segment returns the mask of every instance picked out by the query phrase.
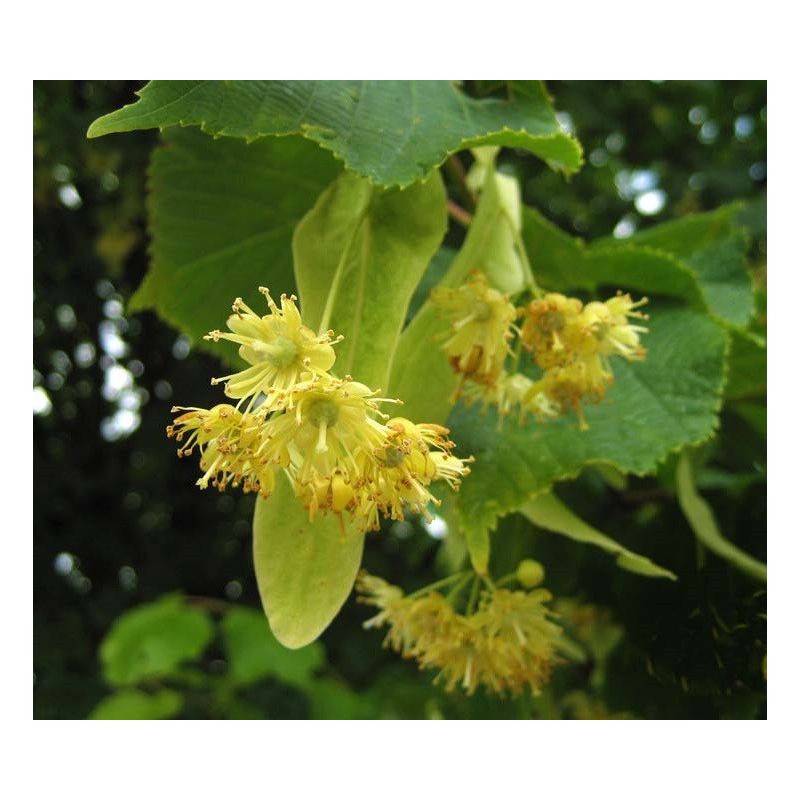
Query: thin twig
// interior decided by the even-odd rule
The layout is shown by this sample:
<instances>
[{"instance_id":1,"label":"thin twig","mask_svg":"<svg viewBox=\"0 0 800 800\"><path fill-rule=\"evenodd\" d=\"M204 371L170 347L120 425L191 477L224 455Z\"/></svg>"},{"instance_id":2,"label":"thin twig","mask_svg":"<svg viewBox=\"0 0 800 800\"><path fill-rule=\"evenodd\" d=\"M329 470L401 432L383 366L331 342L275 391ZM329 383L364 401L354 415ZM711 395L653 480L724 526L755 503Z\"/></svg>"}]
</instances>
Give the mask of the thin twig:
<instances>
[{"instance_id":1,"label":"thin twig","mask_svg":"<svg viewBox=\"0 0 800 800\"><path fill-rule=\"evenodd\" d=\"M461 207L452 200L447 200L447 206L448 212L453 219L464 227L468 227L473 219L473 215Z\"/></svg>"},{"instance_id":2,"label":"thin twig","mask_svg":"<svg viewBox=\"0 0 800 800\"><path fill-rule=\"evenodd\" d=\"M476 199L466 182L466 171L460 159L457 155L451 155L444 163L444 168L456 186L463 202L469 210L474 211L476 204Z\"/></svg>"}]
</instances>

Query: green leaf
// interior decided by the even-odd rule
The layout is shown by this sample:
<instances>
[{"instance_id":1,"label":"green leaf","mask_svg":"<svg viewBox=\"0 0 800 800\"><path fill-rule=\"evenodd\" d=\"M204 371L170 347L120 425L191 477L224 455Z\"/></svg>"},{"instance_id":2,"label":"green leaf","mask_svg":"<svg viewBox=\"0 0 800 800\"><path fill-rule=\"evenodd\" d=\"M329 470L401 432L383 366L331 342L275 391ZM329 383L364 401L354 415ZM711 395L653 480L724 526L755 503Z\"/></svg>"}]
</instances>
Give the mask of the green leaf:
<instances>
[{"instance_id":1,"label":"green leaf","mask_svg":"<svg viewBox=\"0 0 800 800\"><path fill-rule=\"evenodd\" d=\"M580 290L596 293L602 286L611 291L622 288L684 300L699 308L705 308L705 303L696 277L689 268L669 253L644 246L602 240L589 249L581 239L569 236L533 208L525 207L523 211L523 238L536 280L549 290L565 292Z\"/></svg>"},{"instance_id":2,"label":"green leaf","mask_svg":"<svg viewBox=\"0 0 800 800\"><path fill-rule=\"evenodd\" d=\"M445 522L447 530L441 545L436 552L436 565L438 570L444 574L450 574L461 571L470 555L468 546L459 525L456 504L455 493L447 487L440 484L437 488L436 493L441 502L436 512ZM488 569L488 552L486 565Z\"/></svg>"},{"instance_id":3,"label":"green leaf","mask_svg":"<svg viewBox=\"0 0 800 800\"><path fill-rule=\"evenodd\" d=\"M440 282L444 277L457 254L457 250L447 246L442 246L433 257L415 290L410 303L407 316L407 322L414 318L427 300L431 292Z\"/></svg>"},{"instance_id":4,"label":"green leaf","mask_svg":"<svg viewBox=\"0 0 800 800\"><path fill-rule=\"evenodd\" d=\"M607 485L616 491L624 491L627 487L628 480L626 476L618 469L611 464L600 463L595 465L591 468Z\"/></svg>"},{"instance_id":5,"label":"green leaf","mask_svg":"<svg viewBox=\"0 0 800 800\"><path fill-rule=\"evenodd\" d=\"M149 226L152 239L150 271L131 301L131 310L154 308L164 319L194 339L224 325L233 300L240 295L257 310L264 304L256 288L266 284L275 294L294 291L291 252L292 230L339 169L333 158L299 137L262 140L249 145L235 140L215 140L196 131L176 129L165 132L163 146L155 149L150 166ZM213 352L223 353L218 344Z\"/></svg>"},{"instance_id":6,"label":"green leaf","mask_svg":"<svg viewBox=\"0 0 800 800\"><path fill-rule=\"evenodd\" d=\"M198 657L213 638L213 627L205 613L187 606L180 595L170 594L152 603L138 606L117 619L100 646L100 657L105 679L112 685L129 685L148 679L162 678L173 674L181 663Z\"/></svg>"},{"instance_id":7,"label":"green leaf","mask_svg":"<svg viewBox=\"0 0 800 800\"><path fill-rule=\"evenodd\" d=\"M537 81L511 81L507 83L508 99L471 99L448 81L151 81L137 94L141 99L93 122L87 134L90 138L111 133L158 127L198 125L208 134L252 140L269 135L301 134L331 152L349 168L379 185L402 187L422 179L454 152L474 146L491 144L526 149L569 175L582 165L582 150L577 141L561 129L543 85Z\"/></svg>"},{"instance_id":8,"label":"green leaf","mask_svg":"<svg viewBox=\"0 0 800 800\"><path fill-rule=\"evenodd\" d=\"M684 300L693 307L708 310L700 285L688 266L667 252L640 245L626 243L613 246L595 245L588 248L583 266L585 273L591 277L591 291L597 292L602 286L604 296L611 296L620 288L628 288L650 296L655 295Z\"/></svg>"},{"instance_id":9,"label":"green leaf","mask_svg":"<svg viewBox=\"0 0 800 800\"><path fill-rule=\"evenodd\" d=\"M183 698L179 693L172 690L164 689L151 694L135 689L123 689L101 700L88 717L95 720L154 720L174 718L180 711L183 705Z\"/></svg>"},{"instance_id":10,"label":"green leaf","mask_svg":"<svg viewBox=\"0 0 800 800\"><path fill-rule=\"evenodd\" d=\"M743 227L737 227L742 205L737 203L723 206L711 212L691 215L647 229L633 236L628 242L642 244L669 253L679 259L690 268L698 281L709 309L718 317L733 325L746 326L755 311L754 291L751 278L746 268L746 256L748 237Z\"/></svg>"},{"instance_id":11,"label":"green leaf","mask_svg":"<svg viewBox=\"0 0 800 800\"><path fill-rule=\"evenodd\" d=\"M472 567L479 575L487 575L488 569L490 554L490 541L488 528L480 527L466 527L465 537Z\"/></svg>"},{"instance_id":12,"label":"green leaf","mask_svg":"<svg viewBox=\"0 0 800 800\"><path fill-rule=\"evenodd\" d=\"M755 484L766 483L766 474L760 471L732 472L709 466L699 467L695 475L695 488L705 491L712 490L723 491L733 496Z\"/></svg>"},{"instance_id":13,"label":"green leaf","mask_svg":"<svg viewBox=\"0 0 800 800\"><path fill-rule=\"evenodd\" d=\"M452 406L450 397L458 381L442 348L450 324L436 307L426 301L400 337L389 387L390 396L402 398L405 404L403 415L417 421L444 423ZM514 222L504 181L508 176L497 176L491 169L486 178L478 206L464 242L439 285L449 288L460 285L472 269L477 269L486 273L493 285L506 287L505 291L519 291L523 286L522 269L519 257L510 245L513 240L512 228Z\"/></svg>"},{"instance_id":14,"label":"green leaf","mask_svg":"<svg viewBox=\"0 0 800 800\"><path fill-rule=\"evenodd\" d=\"M758 580L767 582L767 566L738 548L724 537L719 529L711 507L697 491L695 484L689 454L683 453L679 459L676 471L676 486L679 504L686 518L699 541L710 550L722 558L728 561L743 572Z\"/></svg>"},{"instance_id":15,"label":"green leaf","mask_svg":"<svg viewBox=\"0 0 800 800\"><path fill-rule=\"evenodd\" d=\"M705 315L687 309L658 307L651 310L650 331L644 338L649 352L645 361L630 363L618 358L613 359L615 382L602 403L584 408L590 429L582 432L571 416L541 424L530 421L521 426L508 418L500 430L494 410L484 414L474 408L457 407L450 419L452 434L462 455L473 454L476 460L457 497L461 524L466 534L469 529L493 528L500 516L517 509L557 481L575 477L586 465L602 462L639 475L651 473L669 453L709 438L717 425L727 338L720 326Z\"/></svg>"},{"instance_id":16,"label":"green leaf","mask_svg":"<svg viewBox=\"0 0 800 800\"><path fill-rule=\"evenodd\" d=\"M737 227L738 206L728 205L709 213L693 215L654 227L625 240L603 238L588 246L580 239L569 236L547 220L535 209L525 208L523 214L523 236L535 276L543 286L556 291L582 290L597 292L600 287L625 288L645 293L683 299L695 307L705 309L730 325L746 325L754 310L754 294L745 259L747 240L744 229Z\"/></svg>"},{"instance_id":17,"label":"green leaf","mask_svg":"<svg viewBox=\"0 0 800 800\"><path fill-rule=\"evenodd\" d=\"M564 535L576 541L596 546L615 556L618 566L633 572L651 577L677 579L674 573L659 566L646 557L629 550L578 517L557 497L552 492L545 492L528 501L519 511L535 524L546 530Z\"/></svg>"},{"instance_id":18,"label":"green leaf","mask_svg":"<svg viewBox=\"0 0 800 800\"><path fill-rule=\"evenodd\" d=\"M764 438L767 436L767 405L763 402L753 402L737 401L730 404L730 408L749 424L755 432Z\"/></svg>"},{"instance_id":19,"label":"green leaf","mask_svg":"<svg viewBox=\"0 0 800 800\"><path fill-rule=\"evenodd\" d=\"M288 650L279 643L270 630L263 613L250 608L236 607L226 614L221 623L221 627L229 666L229 678L237 685L248 685L270 676L277 678L286 684L302 687L307 686L311 681L314 671L324 663L324 650L318 642L296 650Z\"/></svg>"},{"instance_id":20,"label":"green leaf","mask_svg":"<svg viewBox=\"0 0 800 800\"><path fill-rule=\"evenodd\" d=\"M376 719L377 710L369 696L363 693L358 693L345 685L330 679L318 679L309 687L308 694L311 705L311 719L341 720L362 719Z\"/></svg>"},{"instance_id":21,"label":"green leaf","mask_svg":"<svg viewBox=\"0 0 800 800\"><path fill-rule=\"evenodd\" d=\"M297 227L293 239L295 271L304 320L311 328L317 328L325 316L326 325L346 338L337 346L336 372L341 375L351 374L354 378L375 388L386 390L394 352L414 290L439 246L446 230L446 195L439 173L405 190L383 190L350 173L343 173L323 194Z\"/></svg>"},{"instance_id":22,"label":"green leaf","mask_svg":"<svg viewBox=\"0 0 800 800\"><path fill-rule=\"evenodd\" d=\"M728 376L725 389L726 400L752 400L766 397L767 387L767 350L765 341L757 335L732 329Z\"/></svg>"},{"instance_id":23,"label":"green leaf","mask_svg":"<svg viewBox=\"0 0 800 800\"><path fill-rule=\"evenodd\" d=\"M317 518L312 524L308 519L308 512L295 496L287 478L282 473L277 480L275 491L268 500L258 499L254 519L254 564L261 599L273 633L279 642L289 648L298 649L314 641L332 621L349 595L361 562L365 536L332 515Z\"/></svg>"}]
</instances>

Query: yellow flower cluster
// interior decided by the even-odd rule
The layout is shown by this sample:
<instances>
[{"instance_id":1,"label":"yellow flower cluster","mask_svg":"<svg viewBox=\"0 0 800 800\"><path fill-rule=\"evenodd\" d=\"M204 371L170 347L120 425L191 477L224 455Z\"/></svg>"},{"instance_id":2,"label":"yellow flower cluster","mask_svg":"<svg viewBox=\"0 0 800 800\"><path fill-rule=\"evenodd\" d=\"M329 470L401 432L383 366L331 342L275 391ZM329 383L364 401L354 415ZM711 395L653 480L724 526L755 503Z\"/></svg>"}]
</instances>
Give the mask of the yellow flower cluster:
<instances>
[{"instance_id":1,"label":"yellow flower cluster","mask_svg":"<svg viewBox=\"0 0 800 800\"><path fill-rule=\"evenodd\" d=\"M167 427L167 436L176 438L181 445L177 452L179 457L191 455L196 445L200 453L200 467L204 474L196 483L204 490L210 484L222 492L230 485L234 488L241 487L245 493L254 491L268 497L274 487L274 471L258 457L260 419L257 415L243 414L231 405L221 404L210 409L174 407L173 412L180 411L184 412L175 418L174 424Z\"/></svg>"},{"instance_id":2,"label":"yellow flower cluster","mask_svg":"<svg viewBox=\"0 0 800 800\"><path fill-rule=\"evenodd\" d=\"M545 392L540 390L532 379L520 372L509 373L504 371L494 385L482 386L467 383L463 393L464 400L468 405L479 401L485 407L493 404L502 418L516 411L520 425L524 423L529 415L540 421L545 421L559 416L559 408L548 396Z\"/></svg>"},{"instance_id":3,"label":"yellow flower cluster","mask_svg":"<svg viewBox=\"0 0 800 800\"><path fill-rule=\"evenodd\" d=\"M508 298L489 286L487 276L474 271L462 286L454 289L434 289L431 301L443 310L452 323L452 332L444 347L454 369L461 377L454 399L462 395L467 403L478 402L496 406L501 417L516 411L522 423L529 414L542 421L574 410L582 428L587 428L581 405L581 401L600 402L613 380L609 357L615 354L629 360L643 359L645 352L638 337L648 329L629 319L647 319L638 309L647 302L646 298L636 302L622 293L604 302L593 301L585 305L579 300L555 293L546 294L521 308L515 308ZM518 371L519 348L528 350L543 374L537 381ZM509 343L518 333L518 346L509 371L505 362L511 351ZM515 319L522 319L521 329L515 325Z\"/></svg>"},{"instance_id":4,"label":"yellow flower cluster","mask_svg":"<svg viewBox=\"0 0 800 800\"><path fill-rule=\"evenodd\" d=\"M578 300L554 292L532 302L520 312L524 319L520 335L521 344L529 351L544 374L530 391L543 393L563 414L574 410L582 428L588 427L582 412L581 401L600 402L614 379L608 357L618 355L628 360L643 360L646 350L640 345L639 334L648 331L644 326L630 323L628 318L647 319L637 308L648 302L646 298L635 303L628 294L620 294L604 302L594 301L584 305Z\"/></svg>"},{"instance_id":5,"label":"yellow flower cluster","mask_svg":"<svg viewBox=\"0 0 800 800\"><path fill-rule=\"evenodd\" d=\"M380 403L392 402L348 376L340 380L329 373L335 362L334 344L338 342L331 331L316 334L304 325L294 298L282 295L279 307L263 287L270 314L259 316L239 298L233 304L233 314L226 323L230 332L213 331L204 338L215 341L228 340L239 345L239 354L248 366L240 372L212 379L212 384L225 383L225 394L238 402L236 406L221 404L211 409L175 407L179 413L166 433L181 443L178 456L189 455L198 447L203 474L196 484L205 489L209 484L222 491L230 485L268 497L274 488L277 470L284 471L312 520L317 513L349 514L360 530L378 529L380 513L399 520L409 510L428 515L427 504L439 502L427 488L434 480L443 479L455 489L469 470L468 461L454 456L446 427L415 423L400 417L390 419L379 410Z\"/></svg>"},{"instance_id":6,"label":"yellow flower cluster","mask_svg":"<svg viewBox=\"0 0 800 800\"><path fill-rule=\"evenodd\" d=\"M510 351L508 343L512 336L513 321L516 315L516 309L506 296L489 286L488 280L482 272L473 271L463 286L454 289L438 287L431 292L431 302L443 309L452 322L452 334L443 347L449 356L454 369L465 377L479 384L493 386L500 376L505 358Z\"/></svg>"},{"instance_id":7,"label":"yellow flower cluster","mask_svg":"<svg viewBox=\"0 0 800 800\"><path fill-rule=\"evenodd\" d=\"M460 614L440 592L432 591L406 596L401 589L377 577L362 573L357 582L361 602L379 608L379 613L365 623L365 627L390 626L384 644L399 652L403 657L416 659L421 669L432 668L440 670L436 679L449 691L459 685L470 695L481 685L493 692L517 694L526 689L537 695L549 679L552 668L559 660L556 652L561 635L561 628L551 621L552 612L545 605L552 599L548 590L514 591L503 589L489 589L483 592L473 613Z\"/></svg>"}]
</instances>

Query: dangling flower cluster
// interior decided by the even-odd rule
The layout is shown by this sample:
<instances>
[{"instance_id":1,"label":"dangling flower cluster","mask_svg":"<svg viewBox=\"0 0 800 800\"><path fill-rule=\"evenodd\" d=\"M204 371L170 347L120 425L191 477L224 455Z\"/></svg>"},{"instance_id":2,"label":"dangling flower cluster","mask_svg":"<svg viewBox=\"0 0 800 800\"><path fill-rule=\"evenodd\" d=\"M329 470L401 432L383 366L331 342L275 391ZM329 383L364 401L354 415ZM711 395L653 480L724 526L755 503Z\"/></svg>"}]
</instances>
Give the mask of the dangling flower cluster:
<instances>
[{"instance_id":1,"label":"dangling flower cluster","mask_svg":"<svg viewBox=\"0 0 800 800\"><path fill-rule=\"evenodd\" d=\"M559 408L544 391L539 390L532 379L520 372L509 373L504 371L494 385L488 386L467 383L463 392L463 397L466 404L480 403L485 407L493 404L502 418L516 411L519 424L523 424L529 415L542 422L559 416Z\"/></svg>"},{"instance_id":2,"label":"dangling flower cluster","mask_svg":"<svg viewBox=\"0 0 800 800\"><path fill-rule=\"evenodd\" d=\"M204 490L210 484L222 492L230 485L235 488L241 487L245 493L255 491L267 498L274 488L274 471L258 457L260 416L252 414L243 414L233 406L222 404L211 409L174 407L173 412L180 411L185 412L176 417L173 425L167 426L167 436L176 438L181 445L177 451L179 457L191 455L196 445L200 453L200 467L204 474L196 483Z\"/></svg>"},{"instance_id":3,"label":"dangling flower cluster","mask_svg":"<svg viewBox=\"0 0 800 800\"><path fill-rule=\"evenodd\" d=\"M645 326L630 323L629 318L646 319L646 315L636 310L647 302L646 297L634 303L629 294L620 294L604 302L594 301L584 305L578 300L554 292L532 302L519 313L524 319L520 335L521 344L529 351L544 374L532 387L532 391L540 392L550 399L561 414L574 410L583 429L587 428L581 405L582 401L599 403L614 380L609 357L616 354L628 360L642 360L646 352L640 343L639 335L648 331Z\"/></svg>"},{"instance_id":4,"label":"dangling flower cluster","mask_svg":"<svg viewBox=\"0 0 800 800\"><path fill-rule=\"evenodd\" d=\"M422 669L439 669L435 682L442 682L449 692L459 685L471 696L480 684L492 692L517 694L526 689L537 695L549 680L553 666L560 661L557 653L562 633L561 628L551 621L552 613L546 605L552 598L548 590L519 591L490 587L479 594L473 607L460 614L451 601L437 591L425 590L406 596L401 589L377 577L362 572L357 582L361 602L379 608L379 613L365 623L365 628L390 626L384 644L407 658L414 658Z\"/></svg>"},{"instance_id":5,"label":"dangling flower cluster","mask_svg":"<svg viewBox=\"0 0 800 800\"><path fill-rule=\"evenodd\" d=\"M454 444L447 437L448 429L436 425L415 423L400 417L392 419L380 411L380 403L393 402L348 376L340 379L329 373L335 362L334 344L341 340L330 331L315 334L303 324L294 296L281 295L279 307L263 287L270 314L259 316L238 298L226 325L231 333L214 330L205 339L231 341L239 345L239 354L248 366L240 372L212 379L212 384L225 383L224 393L238 405L222 404L210 409L175 407L179 413L166 433L181 443L178 456L190 455L197 446L203 475L196 483L202 488L211 485L223 492L230 485L268 497L275 487L276 473L283 469L312 520L318 513L349 514L360 531L379 528L379 514L402 520L404 512L413 511L429 516L428 505L439 503L427 487L440 478L456 490L472 459L461 459L452 454Z\"/></svg>"},{"instance_id":6,"label":"dangling flower cluster","mask_svg":"<svg viewBox=\"0 0 800 800\"><path fill-rule=\"evenodd\" d=\"M452 322L453 334L443 346L460 378L454 400L462 395L467 403L479 402L496 406L501 417L516 411L521 424L530 415L541 421L575 411L581 428L587 428L581 402L600 402L614 379L609 359L614 354L629 360L641 360L646 352L640 343L640 334L648 331L644 326L631 323L630 319L647 319L638 309L647 299L634 302L629 295L621 293L605 302L594 301L584 305L580 300L555 293L546 294L517 309L509 299L490 287L486 276L474 271L460 288L452 289L435 289L431 296L432 302L443 309ZM537 380L518 371L520 348L527 350L542 373ZM511 369L507 371L506 362L514 335L518 336L516 349L511 360ZM513 322L522 319L521 328Z\"/></svg>"},{"instance_id":7,"label":"dangling flower cluster","mask_svg":"<svg viewBox=\"0 0 800 800\"><path fill-rule=\"evenodd\" d=\"M439 287L433 290L431 297L433 303L443 309L452 322L452 336L443 344L454 370L462 375L462 380L467 379L485 386L494 386L500 376L505 358L510 351L508 342L511 338L516 309L506 296L489 286L488 280L482 272L473 271L463 286L453 289Z\"/></svg>"}]
</instances>

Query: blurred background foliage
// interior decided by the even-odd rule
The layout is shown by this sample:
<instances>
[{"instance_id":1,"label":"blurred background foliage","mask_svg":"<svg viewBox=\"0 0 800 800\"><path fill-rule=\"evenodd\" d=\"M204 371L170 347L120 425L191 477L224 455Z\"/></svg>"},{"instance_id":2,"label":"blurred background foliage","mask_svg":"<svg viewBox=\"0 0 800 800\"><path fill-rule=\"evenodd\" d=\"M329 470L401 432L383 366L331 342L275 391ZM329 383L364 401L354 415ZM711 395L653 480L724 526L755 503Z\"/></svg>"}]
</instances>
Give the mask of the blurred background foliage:
<instances>
[{"instance_id":1,"label":"blurred background foliage","mask_svg":"<svg viewBox=\"0 0 800 800\"><path fill-rule=\"evenodd\" d=\"M565 627L591 654L585 663L562 666L541 698L443 694L426 674L379 647L381 634L361 629L368 612L351 600L320 641L300 651L286 651L274 642L261 613L251 562L252 497L196 492L194 464L174 458L164 433L172 403L209 396L208 376L218 371L212 357L189 350L189 343L150 312L128 317L125 305L146 271L145 187L148 158L159 137L153 131L86 141L86 128L97 116L129 102L142 81L35 82L34 87L34 716L38 718L126 717L245 718L676 718L761 717L766 715L766 590L699 545L677 505L672 462L651 479L628 479L591 468L558 491L576 512L680 576L679 582L648 580L618 569L606 554L537 529L521 516L509 516L493 540L493 572L503 575L528 555L544 563ZM520 177L524 200L574 236L625 236L654 223L740 198L751 239L750 258L761 310L751 328L766 333L766 83L703 81L699 82L549 82L562 125L579 135L587 165L567 183L533 157L504 150L500 168ZM757 558L766 560L766 380L764 359L744 346L733 361L719 435L700 451L696 480L727 538ZM411 521L390 524L368 540L364 567L410 590L437 579L443 564L460 562L465 552L457 537ZM497 91L495 83L467 81L463 88L478 97ZM447 242L456 246L462 233L455 226Z\"/></svg>"}]
</instances>

